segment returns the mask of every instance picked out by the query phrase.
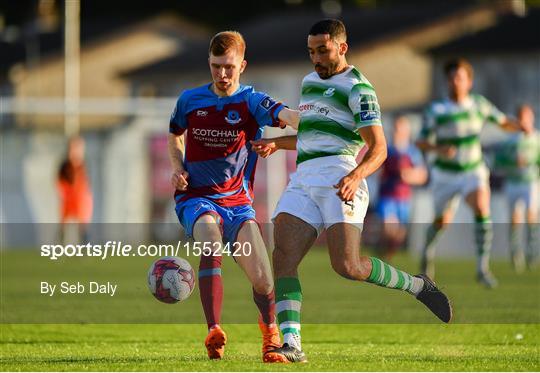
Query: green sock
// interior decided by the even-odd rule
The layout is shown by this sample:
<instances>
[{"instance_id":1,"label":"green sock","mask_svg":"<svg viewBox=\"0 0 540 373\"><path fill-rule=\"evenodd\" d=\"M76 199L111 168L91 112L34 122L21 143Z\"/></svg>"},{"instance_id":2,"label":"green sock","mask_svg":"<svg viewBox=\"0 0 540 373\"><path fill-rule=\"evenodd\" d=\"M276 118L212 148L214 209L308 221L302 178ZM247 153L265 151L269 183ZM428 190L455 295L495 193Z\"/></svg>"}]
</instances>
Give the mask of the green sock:
<instances>
[{"instance_id":1,"label":"green sock","mask_svg":"<svg viewBox=\"0 0 540 373\"><path fill-rule=\"evenodd\" d=\"M540 226L537 222L533 224L528 224L527 227L528 228L527 233L527 260L528 264L534 264L534 261L538 259L539 254L540 238Z\"/></svg>"},{"instance_id":2,"label":"green sock","mask_svg":"<svg viewBox=\"0 0 540 373\"><path fill-rule=\"evenodd\" d=\"M489 216L485 217L477 216L475 219L475 235L477 247L477 257L478 255L477 271L480 273L485 273L489 271L489 264L490 254L492 243L493 233L492 228L492 224L491 220Z\"/></svg>"},{"instance_id":3,"label":"green sock","mask_svg":"<svg viewBox=\"0 0 540 373\"><path fill-rule=\"evenodd\" d=\"M275 289L276 305L276 309L277 317L280 329L283 335L284 342L301 350L300 328L301 330L300 316L302 297L302 292L299 280L295 277L284 277L276 279Z\"/></svg>"},{"instance_id":4,"label":"green sock","mask_svg":"<svg viewBox=\"0 0 540 373\"><path fill-rule=\"evenodd\" d=\"M423 289L424 282L421 278L415 277L407 273L397 269L377 258L369 257L372 265L372 270L369 277L366 281L377 285L383 287L404 290L416 296Z\"/></svg>"},{"instance_id":5,"label":"green sock","mask_svg":"<svg viewBox=\"0 0 540 373\"><path fill-rule=\"evenodd\" d=\"M518 224L511 224L510 227L510 252L512 258L515 254L521 250L520 237L520 225Z\"/></svg>"}]
</instances>

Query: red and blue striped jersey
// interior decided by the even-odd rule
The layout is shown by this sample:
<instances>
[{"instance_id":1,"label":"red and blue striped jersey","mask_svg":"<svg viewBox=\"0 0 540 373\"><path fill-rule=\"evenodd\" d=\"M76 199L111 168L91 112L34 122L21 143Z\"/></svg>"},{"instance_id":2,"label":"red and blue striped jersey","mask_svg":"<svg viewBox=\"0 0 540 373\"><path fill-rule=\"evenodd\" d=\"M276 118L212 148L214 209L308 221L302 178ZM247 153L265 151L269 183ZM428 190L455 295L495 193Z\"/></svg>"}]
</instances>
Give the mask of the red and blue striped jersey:
<instances>
[{"instance_id":1,"label":"red and blue striped jersey","mask_svg":"<svg viewBox=\"0 0 540 373\"><path fill-rule=\"evenodd\" d=\"M187 191L175 191L175 199L177 203L195 197L205 197L222 206L235 206L253 204L253 186L257 155L251 148L250 140L261 138L265 126L280 126L278 114L284 107L281 103L277 102L265 93L257 92L250 86L241 85L233 95L224 97L217 96L211 89L211 83L203 86L184 91L178 99L170 120L169 132L178 135L185 134L185 147L184 166L189 175Z\"/></svg>"}]
</instances>

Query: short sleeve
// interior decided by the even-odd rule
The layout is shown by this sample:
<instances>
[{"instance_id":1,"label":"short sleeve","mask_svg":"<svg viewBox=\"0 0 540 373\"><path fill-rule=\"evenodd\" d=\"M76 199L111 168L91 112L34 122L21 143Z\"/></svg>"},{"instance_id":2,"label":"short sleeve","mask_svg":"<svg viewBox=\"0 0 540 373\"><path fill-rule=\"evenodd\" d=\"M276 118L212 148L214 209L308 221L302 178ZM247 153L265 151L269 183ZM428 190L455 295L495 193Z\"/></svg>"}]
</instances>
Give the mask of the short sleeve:
<instances>
[{"instance_id":1,"label":"short sleeve","mask_svg":"<svg viewBox=\"0 0 540 373\"><path fill-rule=\"evenodd\" d=\"M478 100L479 110L481 115L484 119L486 121L494 124L501 125L505 122L507 116L497 108L488 100L484 96L477 95L476 98Z\"/></svg>"},{"instance_id":2,"label":"short sleeve","mask_svg":"<svg viewBox=\"0 0 540 373\"><path fill-rule=\"evenodd\" d=\"M169 129L169 133L177 135L182 135L187 128L187 123L185 118L185 114L186 100L185 94L182 94L178 99L175 105L170 118Z\"/></svg>"},{"instance_id":3,"label":"short sleeve","mask_svg":"<svg viewBox=\"0 0 540 373\"><path fill-rule=\"evenodd\" d=\"M253 92L249 95L248 102L249 110L256 120L260 127L266 126L279 127L285 127L279 120L278 117L279 112L285 107L281 102L278 102L263 92Z\"/></svg>"},{"instance_id":4,"label":"short sleeve","mask_svg":"<svg viewBox=\"0 0 540 373\"><path fill-rule=\"evenodd\" d=\"M358 83L352 87L349 97L348 105L354 116L355 130L368 126L378 125L382 125L380 108L374 88L370 84L364 83Z\"/></svg>"}]
</instances>

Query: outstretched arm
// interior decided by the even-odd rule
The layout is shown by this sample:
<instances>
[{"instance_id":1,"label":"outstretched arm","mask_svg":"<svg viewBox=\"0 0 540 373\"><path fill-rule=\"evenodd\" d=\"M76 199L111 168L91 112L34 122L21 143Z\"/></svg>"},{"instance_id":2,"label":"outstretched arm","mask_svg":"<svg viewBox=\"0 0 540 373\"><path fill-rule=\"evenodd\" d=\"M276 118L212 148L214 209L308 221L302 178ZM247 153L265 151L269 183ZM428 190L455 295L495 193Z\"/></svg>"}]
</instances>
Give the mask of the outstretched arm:
<instances>
[{"instance_id":1,"label":"outstretched arm","mask_svg":"<svg viewBox=\"0 0 540 373\"><path fill-rule=\"evenodd\" d=\"M257 154L263 158L266 158L272 154L276 151L280 149L287 150L296 150L296 145L297 137L295 134L290 136L285 136L273 138L255 140L251 141L252 147Z\"/></svg>"},{"instance_id":2,"label":"outstretched arm","mask_svg":"<svg viewBox=\"0 0 540 373\"><path fill-rule=\"evenodd\" d=\"M295 129L298 129L298 127L300 119L300 112L296 110L293 110L288 108L284 108L279 112L278 116L279 120L284 123Z\"/></svg>"},{"instance_id":3,"label":"outstretched arm","mask_svg":"<svg viewBox=\"0 0 540 373\"><path fill-rule=\"evenodd\" d=\"M362 180L376 171L381 165L387 157L387 146L382 126L367 126L359 129L359 133L368 146L368 150L362 160L357 167L339 181L334 187L338 190L336 194L345 202L352 201Z\"/></svg>"},{"instance_id":4,"label":"outstretched arm","mask_svg":"<svg viewBox=\"0 0 540 373\"><path fill-rule=\"evenodd\" d=\"M505 117L505 119L500 125L500 127L504 130L508 132L514 132L523 131L525 130L524 125L520 122L516 120L510 119L509 117Z\"/></svg>"}]
</instances>

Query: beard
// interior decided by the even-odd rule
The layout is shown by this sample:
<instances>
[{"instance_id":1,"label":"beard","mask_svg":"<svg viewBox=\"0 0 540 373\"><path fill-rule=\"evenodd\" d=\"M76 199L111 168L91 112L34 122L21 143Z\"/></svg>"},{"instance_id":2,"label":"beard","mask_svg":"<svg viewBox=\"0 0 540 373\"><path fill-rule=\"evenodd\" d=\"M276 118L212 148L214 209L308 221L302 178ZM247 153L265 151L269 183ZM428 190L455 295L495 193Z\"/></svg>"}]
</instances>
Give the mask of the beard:
<instances>
[{"instance_id":1,"label":"beard","mask_svg":"<svg viewBox=\"0 0 540 373\"><path fill-rule=\"evenodd\" d=\"M318 64L315 65L315 70L320 78L323 79L328 79L332 77L332 76L336 74L338 65L339 65L339 61L335 61L337 62L331 62L326 65Z\"/></svg>"}]
</instances>

